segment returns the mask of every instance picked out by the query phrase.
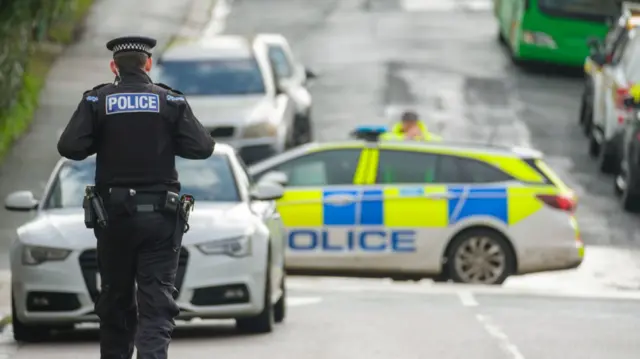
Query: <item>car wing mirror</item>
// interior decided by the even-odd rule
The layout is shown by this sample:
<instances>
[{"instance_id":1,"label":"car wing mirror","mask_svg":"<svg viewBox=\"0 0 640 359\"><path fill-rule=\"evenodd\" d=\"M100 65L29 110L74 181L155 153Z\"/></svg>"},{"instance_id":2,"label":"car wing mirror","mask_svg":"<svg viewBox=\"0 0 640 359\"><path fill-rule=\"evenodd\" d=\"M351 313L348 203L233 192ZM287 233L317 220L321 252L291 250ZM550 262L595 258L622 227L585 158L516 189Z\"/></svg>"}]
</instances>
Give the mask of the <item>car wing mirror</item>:
<instances>
[{"instance_id":1,"label":"car wing mirror","mask_svg":"<svg viewBox=\"0 0 640 359\"><path fill-rule=\"evenodd\" d=\"M12 211L21 211L26 212L31 211L36 209L39 203L39 202L31 191L20 191L9 194L6 198L5 201L5 209Z\"/></svg>"},{"instance_id":2,"label":"car wing mirror","mask_svg":"<svg viewBox=\"0 0 640 359\"><path fill-rule=\"evenodd\" d=\"M289 180L287 175L283 172L277 171L271 171L269 172L268 172L260 178L259 183L273 183L277 184L281 186L285 186L287 185Z\"/></svg>"},{"instance_id":3,"label":"car wing mirror","mask_svg":"<svg viewBox=\"0 0 640 359\"><path fill-rule=\"evenodd\" d=\"M283 197L284 193L284 188L280 185L276 183L264 182L258 182L251 191L250 196L252 200L266 201L277 200Z\"/></svg>"}]
</instances>

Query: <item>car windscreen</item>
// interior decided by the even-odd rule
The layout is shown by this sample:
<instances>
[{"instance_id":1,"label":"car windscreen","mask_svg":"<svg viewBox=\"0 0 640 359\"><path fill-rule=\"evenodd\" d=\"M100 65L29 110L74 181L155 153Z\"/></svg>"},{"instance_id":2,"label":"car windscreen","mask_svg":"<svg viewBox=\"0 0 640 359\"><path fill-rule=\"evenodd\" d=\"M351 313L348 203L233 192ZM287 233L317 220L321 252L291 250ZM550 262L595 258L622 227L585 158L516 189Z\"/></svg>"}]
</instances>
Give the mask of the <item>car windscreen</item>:
<instances>
[{"instance_id":1,"label":"car windscreen","mask_svg":"<svg viewBox=\"0 0 640 359\"><path fill-rule=\"evenodd\" d=\"M197 201L230 202L239 202L240 198L237 186L228 157L224 155L214 155L206 160L189 160L177 157L176 166L182 187L181 193L193 195ZM94 157L81 161L69 161L63 164L57 173L55 180L50 192L46 196L45 208L70 208L82 206L85 185L94 184L95 169L96 163Z\"/></svg>"},{"instance_id":2,"label":"car windscreen","mask_svg":"<svg viewBox=\"0 0 640 359\"><path fill-rule=\"evenodd\" d=\"M214 96L260 94L265 93L265 85L259 65L254 58L231 58L229 59L199 60L177 60L163 61L156 69L154 76L157 82L164 83L171 87L179 90L187 96Z\"/></svg>"},{"instance_id":3,"label":"car windscreen","mask_svg":"<svg viewBox=\"0 0 640 359\"><path fill-rule=\"evenodd\" d=\"M580 19L605 23L609 19L615 19L621 14L620 5L612 0L538 0L539 9L545 14L553 16Z\"/></svg>"}]
</instances>

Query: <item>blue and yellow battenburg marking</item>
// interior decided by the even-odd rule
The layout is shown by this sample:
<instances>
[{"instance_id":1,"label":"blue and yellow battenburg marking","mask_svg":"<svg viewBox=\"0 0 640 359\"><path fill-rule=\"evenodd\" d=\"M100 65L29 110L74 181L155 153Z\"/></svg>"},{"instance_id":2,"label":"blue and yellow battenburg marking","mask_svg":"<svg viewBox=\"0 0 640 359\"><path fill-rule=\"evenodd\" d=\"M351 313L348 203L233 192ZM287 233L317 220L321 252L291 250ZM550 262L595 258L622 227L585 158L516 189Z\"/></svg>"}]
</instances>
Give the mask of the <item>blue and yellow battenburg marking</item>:
<instances>
[{"instance_id":1,"label":"blue and yellow battenburg marking","mask_svg":"<svg viewBox=\"0 0 640 359\"><path fill-rule=\"evenodd\" d=\"M444 228L474 217L491 218L506 225L514 225L539 210L543 205L531 195L529 188L450 186L429 185L388 187L383 189L357 189L353 188L322 190L289 190L277 204L285 225L289 230L289 249L308 251L320 249L324 251L415 252L415 239L420 228ZM347 200L340 201L341 197Z\"/></svg>"},{"instance_id":2,"label":"blue and yellow battenburg marking","mask_svg":"<svg viewBox=\"0 0 640 359\"><path fill-rule=\"evenodd\" d=\"M160 103L158 94L150 93L119 93L117 94L113 94L106 96L106 100L105 104L106 108L106 114L109 115L114 114L147 112L156 113L160 113Z\"/></svg>"}]
</instances>

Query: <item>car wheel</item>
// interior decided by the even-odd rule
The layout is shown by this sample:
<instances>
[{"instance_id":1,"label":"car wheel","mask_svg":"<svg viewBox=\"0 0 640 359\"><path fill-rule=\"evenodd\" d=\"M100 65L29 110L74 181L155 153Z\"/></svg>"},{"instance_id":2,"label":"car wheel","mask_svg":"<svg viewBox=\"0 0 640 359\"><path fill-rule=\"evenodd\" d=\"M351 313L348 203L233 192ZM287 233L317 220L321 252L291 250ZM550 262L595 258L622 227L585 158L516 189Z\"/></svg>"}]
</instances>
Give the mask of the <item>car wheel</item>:
<instances>
[{"instance_id":1,"label":"car wheel","mask_svg":"<svg viewBox=\"0 0 640 359\"><path fill-rule=\"evenodd\" d=\"M601 173L610 174L616 173L618 168L619 162L616 155L612 149L612 145L605 140L600 147L598 155L598 167Z\"/></svg>"},{"instance_id":2,"label":"car wheel","mask_svg":"<svg viewBox=\"0 0 640 359\"><path fill-rule=\"evenodd\" d=\"M264 304L263 310L259 314L255 316L244 318L236 318L236 326L238 330L244 333L267 333L272 332L274 325L274 307L271 301L271 281L270 268L271 262L269 257L267 265L265 284L264 296L263 300Z\"/></svg>"},{"instance_id":3,"label":"car wheel","mask_svg":"<svg viewBox=\"0 0 640 359\"><path fill-rule=\"evenodd\" d=\"M308 143L312 141L312 130L310 114L308 113L305 115L297 115L295 120L294 129L294 146L302 145Z\"/></svg>"},{"instance_id":4,"label":"car wheel","mask_svg":"<svg viewBox=\"0 0 640 359\"><path fill-rule=\"evenodd\" d=\"M635 187L636 189L635 178L626 171L620 171L615 178L614 183L615 194L618 195L622 207L626 212L636 213L640 212L640 195L634 192Z\"/></svg>"},{"instance_id":5,"label":"car wheel","mask_svg":"<svg viewBox=\"0 0 640 359\"><path fill-rule=\"evenodd\" d=\"M500 27L498 27L498 32L497 30L498 37L497 35L498 42L502 45L507 45L507 40L503 33L502 32Z\"/></svg>"},{"instance_id":6,"label":"car wheel","mask_svg":"<svg viewBox=\"0 0 640 359\"><path fill-rule=\"evenodd\" d=\"M281 281L280 287L282 295L276 303L274 307L274 319L275 323L282 323L286 316L286 274L283 274L283 277Z\"/></svg>"},{"instance_id":7,"label":"car wheel","mask_svg":"<svg viewBox=\"0 0 640 359\"><path fill-rule=\"evenodd\" d=\"M588 135L589 138L588 153L591 158L597 158L599 154L600 150L600 145L596 140L591 131Z\"/></svg>"},{"instance_id":8,"label":"car wheel","mask_svg":"<svg viewBox=\"0 0 640 359\"><path fill-rule=\"evenodd\" d=\"M515 271L515 255L507 241L500 233L489 229L472 229L463 232L454 238L450 247L447 263L449 275L454 282L460 283L497 285L503 283L509 275Z\"/></svg>"},{"instance_id":9,"label":"car wheel","mask_svg":"<svg viewBox=\"0 0 640 359\"><path fill-rule=\"evenodd\" d=\"M40 342L45 340L49 338L53 329L52 327L39 325L37 326L27 325L19 320L17 314L13 297L12 295L12 319L13 335L15 340L19 342Z\"/></svg>"},{"instance_id":10,"label":"car wheel","mask_svg":"<svg viewBox=\"0 0 640 359\"><path fill-rule=\"evenodd\" d=\"M582 126L584 135L589 137L591 133L593 128L592 129L593 119L593 109L592 104L588 104L586 103L582 106L584 107L581 111L581 117L580 122Z\"/></svg>"}]
</instances>

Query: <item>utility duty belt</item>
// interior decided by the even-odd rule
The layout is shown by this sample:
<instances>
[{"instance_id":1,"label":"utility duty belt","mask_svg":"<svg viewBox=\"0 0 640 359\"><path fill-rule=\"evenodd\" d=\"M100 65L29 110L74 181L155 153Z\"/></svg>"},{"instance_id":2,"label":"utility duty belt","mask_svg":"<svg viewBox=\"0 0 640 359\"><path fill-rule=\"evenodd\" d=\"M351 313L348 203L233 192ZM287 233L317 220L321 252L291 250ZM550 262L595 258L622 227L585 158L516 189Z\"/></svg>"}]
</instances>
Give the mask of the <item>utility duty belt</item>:
<instances>
[{"instance_id":1,"label":"utility duty belt","mask_svg":"<svg viewBox=\"0 0 640 359\"><path fill-rule=\"evenodd\" d=\"M108 224L107 212L116 215L133 215L139 212L160 212L180 215L183 219L185 223L185 232L189 230L188 219L195 203L194 197L186 194L181 196L177 193L169 191L146 191L120 187L109 188L105 199L100 195L95 186L86 186L83 204L85 216L85 226L90 229L95 227L106 228Z\"/></svg>"}]
</instances>

